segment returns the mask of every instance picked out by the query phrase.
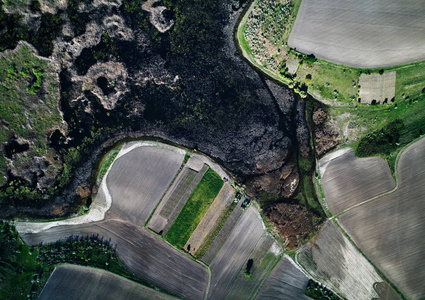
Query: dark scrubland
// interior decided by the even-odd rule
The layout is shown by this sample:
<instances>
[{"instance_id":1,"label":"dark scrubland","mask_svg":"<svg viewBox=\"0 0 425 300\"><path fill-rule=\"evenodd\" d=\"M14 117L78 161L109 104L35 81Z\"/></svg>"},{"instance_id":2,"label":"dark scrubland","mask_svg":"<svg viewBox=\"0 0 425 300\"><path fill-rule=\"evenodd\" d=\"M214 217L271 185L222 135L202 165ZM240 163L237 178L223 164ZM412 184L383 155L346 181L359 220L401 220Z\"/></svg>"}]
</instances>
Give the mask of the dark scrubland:
<instances>
[{"instance_id":1,"label":"dark scrubland","mask_svg":"<svg viewBox=\"0 0 425 300\"><path fill-rule=\"evenodd\" d=\"M18 12L12 14L2 13L0 17L8 30L0 34L4 49L13 49L20 39L33 44L41 56L49 56L56 65L60 86L59 106L68 130L59 133L53 125L49 147L59 153L57 157L60 173L36 209L30 199L18 205L6 197L2 197L1 217L21 216L40 217L63 216L77 212L83 204L90 204L90 197L77 196L76 191L87 185L89 191L94 190L94 168L97 158L116 142L124 138L152 137L165 139L203 152L214 157L246 183L250 195L266 200L265 204L292 199L297 204L301 203L308 208L311 217L325 216L319 206L311 205L304 199L293 197L307 185L312 186L304 175L312 175L314 154L311 150L310 135L303 103L288 90L272 82L267 82L240 58L234 43L233 29L246 1L230 1L168 0L160 3L169 9L169 16L175 20L175 25L168 32L160 33L149 21L149 14L141 8L139 1L129 0L118 6L102 4L96 6L89 1L70 0L67 7L50 16L45 11L30 15L34 22L26 22ZM112 79L103 74L91 79L91 70L104 70L109 63L121 66L127 77ZM107 28L103 19L107 16L117 16L123 20L116 29ZM16 185L25 185L37 192L37 180L31 183L19 178ZM32 42L32 37L41 36L53 42ZM13 180L12 176L7 176L3 190ZM113 30L132 33L124 36ZM114 108L105 105L114 99ZM78 4L87 7L82 11L78 9Z\"/></svg>"}]
</instances>

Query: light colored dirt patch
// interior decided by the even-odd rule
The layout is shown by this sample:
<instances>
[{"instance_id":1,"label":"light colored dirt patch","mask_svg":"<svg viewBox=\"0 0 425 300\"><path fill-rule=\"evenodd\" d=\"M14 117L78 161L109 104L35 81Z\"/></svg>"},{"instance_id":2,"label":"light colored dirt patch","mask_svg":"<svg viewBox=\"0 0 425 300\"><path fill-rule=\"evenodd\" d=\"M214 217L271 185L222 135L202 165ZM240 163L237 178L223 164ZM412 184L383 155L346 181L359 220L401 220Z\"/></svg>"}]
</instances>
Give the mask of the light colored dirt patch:
<instances>
[{"instance_id":1,"label":"light colored dirt patch","mask_svg":"<svg viewBox=\"0 0 425 300\"><path fill-rule=\"evenodd\" d=\"M302 248L298 254L297 259L300 265L316 280L330 287L348 300L370 299L374 299L378 296L374 288L374 283L384 281L378 274L370 263L356 249L331 221L327 221L315 240L310 242Z\"/></svg>"},{"instance_id":2,"label":"light colored dirt patch","mask_svg":"<svg viewBox=\"0 0 425 300\"><path fill-rule=\"evenodd\" d=\"M381 75L379 74L371 74L369 75L362 73L359 80L360 89L359 96L361 103L374 104L378 104L386 102L390 102L395 96L396 71L391 72L386 72Z\"/></svg>"},{"instance_id":3,"label":"light colored dirt patch","mask_svg":"<svg viewBox=\"0 0 425 300\"><path fill-rule=\"evenodd\" d=\"M202 168L204 166L204 162L196 158L192 157L187 161L186 166L187 167L197 172L199 172Z\"/></svg>"},{"instance_id":4,"label":"light colored dirt patch","mask_svg":"<svg viewBox=\"0 0 425 300\"><path fill-rule=\"evenodd\" d=\"M190 244L190 249L189 253L194 254L202 244L204 240L208 235L213 228L214 228L215 224L227 206L232 202L234 198L235 190L227 183L225 183L217 196L206 213L203 218L194 231L185 246L185 249L189 249Z\"/></svg>"},{"instance_id":5,"label":"light colored dirt patch","mask_svg":"<svg viewBox=\"0 0 425 300\"><path fill-rule=\"evenodd\" d=\"M150 299L167 300L176 298L147 287L104 270L89 267L67 264L57 266L54 270L38 299L42 300L61 299L73 300L82 299L101 299L105 300L112 299L146 300Z\"/></svg>"},{"instance_id":6,"label":"light colored dirt patch","mask_svg":"<svg viewBox=\"0 0 425 300\"><path fill-rule=\"evenodd\" d=\"M298 69L299 63L298 59L292 54L290 54L286 63L286 67L290 75L294 75L296 74Z\"/></svg>"},{"instance_id":7,"label":"light colored dirt patch","mask_svg":"<svg viewBox=\"0 0 425 300\"><path fill-rule=\"evenodd\" d=\"M377 0L373 1L367 0L353 0L349 1L331 0L303 0L288 42L290 46L304 53L312 53L317 57L338 63L356 67L369 68L397 65L425 59L425 17L425 6L422 0Z\"/></svg>"},{"instance_id":8,"label":"light colored dirt patch","mask_svg":"<svg viewBox=\"0 0 425 300\"><path fill-rule=\"evenodd\" d=\"M397 165L397 173L398 189L392 193L357 207L343 214L338 218L341 224L357 245L365 254L388 278L391 282L397 286L407 299L421 299L425 297L425 286L422 281L425 276L425 242L424 238L425 226L425 203L424 199L425 191L425 139L421 139L402 152Z\"/></svg>"},{"instance_id":9,"label":"light colored dirt patch","mask_svg":"<svg viewBox=\"0 0 425 300\"><path fill-rule=\"evenodd\" d=\"M319 169L323 172L321 182L328 207L333 214L339 213L355 205L391 190L395 187L395 183L393 179L388 165L386 161L379 157L361 158L355 157L354 152L351 148L339 150L329 156L326 156L319 161Z\"/></svg>"}]
</instances>

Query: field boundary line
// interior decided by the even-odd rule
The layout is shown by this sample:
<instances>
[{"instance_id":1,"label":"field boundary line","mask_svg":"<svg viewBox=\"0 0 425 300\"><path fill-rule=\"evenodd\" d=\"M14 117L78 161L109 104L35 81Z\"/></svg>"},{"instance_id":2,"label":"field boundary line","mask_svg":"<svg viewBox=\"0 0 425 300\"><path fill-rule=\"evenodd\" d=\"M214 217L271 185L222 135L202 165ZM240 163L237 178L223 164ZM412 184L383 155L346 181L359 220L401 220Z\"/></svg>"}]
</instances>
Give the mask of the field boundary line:
<instances>
[{"instance_id":1,"label":"field boundary line","mask_svg":"<svg viewBox=\"0 0 425 300\"><path fill-rule=\"evenodd\" d=\"M355 248L372 266L380 277L387 282L400 297L404 300L406 300L405 296L400 291L397 287L397 286L392 283L388 278L372 261L369 257L365 255L365 254L356 243L355 243L353 238L349 235L347 231L343 226L343 225L339 223L337 219L330 220L334 223L337 228L342 234Z\"/></svg>"},{"instance_id":2,"label":"field boundary line","mask_svg":"<svg viewBox=\"0 0 425 300\"><path fill-rule=\"evenodd\" d=\"M401 149L397 155L395 165L394 178L395 176L395 187L392 189L386 192L371 198L365 200L348 208L329 218L329 219L333 220L339 217L343 214L362 205L366 204L395 192L399 189L399 181L398 174L399 162L400 158L406 150L412 146L417 142L423 138L425 138L425 136L422 136L414 140Z\"/></svg>"}]
</instances>

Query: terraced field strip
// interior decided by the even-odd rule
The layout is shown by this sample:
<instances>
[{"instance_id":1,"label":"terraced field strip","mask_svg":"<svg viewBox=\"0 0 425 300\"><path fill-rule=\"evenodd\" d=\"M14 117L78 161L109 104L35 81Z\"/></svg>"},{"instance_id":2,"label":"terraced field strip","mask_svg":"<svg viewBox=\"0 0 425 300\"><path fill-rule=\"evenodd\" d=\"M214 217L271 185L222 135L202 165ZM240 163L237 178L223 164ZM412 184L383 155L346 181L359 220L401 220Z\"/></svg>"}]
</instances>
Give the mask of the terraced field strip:
<instances>
[{"instance_id":1,"label":"terraced field strip","mask_svg":"<svg viewBox=\"0 0 425 300\"><path fill-rule=\"evenodd\" d=\"M301 249L297 256L298 263L317 281L322 283L347 299L371 299L379 297L374 288L375 283L384 281L374 268L340 231L332 222L328 220L314 241L310 242Z\"/></svg>"},{"instance_id":2,"label":"terraced field strip","mask_svg":"<svg viewBox=\"0 0 425 300\"><path fill-rule=\"evenodd\" d=\"M203 177L192 193L175 221L170 228L165 238L172 244L178 248L183 248L186 243L202 219L219 192L224 183L219 175L211 169L209 168Z\"/></svg>"},{"instance_id":3,"label":"terraced field strip","mask_svg":"<svg viewBox=\"0 0 425 300\"><path fill-rule=\"evenodd\" d=\"M184 151L176 151L166 148L162 148L154 146L143 146L131 148L127 146L122 149L118 157L113 164L106 178L107 187L112 197L114 212L121 216L125 219L135 224L144 225L151 213L158 203L173 180L183 161L184 155Z\"/></svg>"},{"instance_id":4,"label":"terraced field strip","mask_svg":"<svg viewBox=\"0 0 425 300\"><path fill-rule=\"evenodd\" d=\"M208 264L212 264L211 263L226 241L228 237L237 223L243 212L241 208L241 204L243 203L243 198L233 210L224 225L221 229L211 245L205 255L199 254L203 261Z\"/></svg>"},{"instance_id":5,"label":"terraced field strip","mask_svg":"<svg viewBox=\"0 0 425 300\"><path fill-rule=\"evenodd\" d=\"M114 220L108 220L100 222L82 225L66 226L60 226L38 233L34 233L20 234L24 242L31 245L36 245L40 243L53 243L59 240L64 240L73 235L86 236L96 236L103 237L105 241L111 239L111 244L116 245L116 251L119 257L127 268L136 275L152 284L183 298L196 300L204 298L208 286L209 274L208 270L203 266L177 250L170 247L167 243L138 225L133 225L122 221Z\"/></svg>"},{"instance_id":6,"label":"terraced field strip","mask_svg":"<svg viewBox=\"0 0 425 300\"><path fill-rule=\"evenodd\" d=\"M164 209L160 212L160 216L166 217L165 214L170 211L167 218L168 221L166 225L163 230L163 234L166 235L173 224L179 215L186 203L205 174L208 170L208 166L204 165L200 171L196 172L190 169L187 170L188 174L190 174L186 180L183 179L181 183L177 187L169 199L164 207ZM174 203L174 209L172 206Z\"/></svg>"},{"instance_id":7,"label":"terraced field strip","mask_svg":"<svg viewBox=\"0 0 425 300\"><path fill-rule=\"evenodd\" d=\"M245 268L249 257L256 246L261 239L265 231L264 225L258 212L252 206L247 209L234 228L212 263L211 264L212 277L208 297L210 299L226 299L230 292L234 281L238 276L241 269Z\"/></svg>"},{"instance_id":8,"label":"terraced field strip","mask_svg":"<svg viewBox=\"0 0 425 300\"><path fill-rule=\"evenodd\" d=\"M235 191L230 185L229 183L225 183L212 204L211 205L201 221L198 225L195 230L192 234L184 247L186 249L190 249L189 251L193 256L204 242L204 241L210 234L214 229L220 218L223 214L226 208L229 207L234 199Z\"/></svg>"},{"instance_id":9,"label":"terraced field strip","mask_svg":"<svg viewBox=\"0 0 425 300\"><path fill-rule=\"evenodd\" d=\"M57 266L52 273L47 283L43 289L38 299L40 300L63 299L69 300L86 299L115 299L140 300L147 299L169 300L177 298L165 294L114 274L106 271L94 268L68 264Z\"/></svg>"},{"instance_id":10,"label":"terraced field strip","mask_svg":"<svg viewBox=\"0 0 425 300\"><path fill-rule=\"evenodd\" d=\"M289 258L285 256L279 262L264 282L255 298L257 300L308 300L311 299L304 294L309 280L307 276L295 266L295 264L291 262Z\"/></svg>"},{"instance_id":11,"label":"terraced field strip","mask_svg":"<svg viewBox=\"0 0 425 300\"><path fill-rule=\"evenodd\" d=\"M278 263L281 254L283 250L269 233L265 232L261 240L257 244L250 256L245 266L242 267L234 281L227 297L229 299L252 299L255 295L261 285L270 273L275 265Z\"/></svg>"},{"instance_id":12,"label":"terraced field strip","mask_svg":"<svg viewBox=\"0 0 425 300\"><path fill-rule=\"evenodd\" d=\"M425 191L425 139L423 138L405 149L401 154L398 161L397 172L398 188L394 192L360 205L339 216L338 220L343 228L352 238L356 244L386 277L409 299L422 299L425 295L425 286L422 281L425 276L425 241L424 237L425 227L425 203L424 199Z\"/></svg>"},{"instance_id":13,"label":"terraced field strip","mask_svg":"<svg viewBox=\"0 0 425 300\"><path fill-rule=\"evenodd\" d=\"M379 157L361 158L356 158L352 149L342 149L329 156L326 156L319 161L322 177L321 182L328 207L333 214L337 214L346 209L374 197L389 191L395 188L395 183L393 179L388 165L386 161Z\"/></svg>"}]
</instances>

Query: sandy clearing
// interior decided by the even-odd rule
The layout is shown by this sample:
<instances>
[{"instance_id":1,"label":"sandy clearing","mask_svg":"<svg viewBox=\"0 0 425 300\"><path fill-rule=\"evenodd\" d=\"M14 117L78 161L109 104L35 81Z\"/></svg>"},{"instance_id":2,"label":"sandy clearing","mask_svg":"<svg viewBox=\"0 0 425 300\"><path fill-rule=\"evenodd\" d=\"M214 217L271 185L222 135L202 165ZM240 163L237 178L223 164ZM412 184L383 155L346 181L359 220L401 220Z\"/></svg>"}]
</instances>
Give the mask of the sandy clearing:
<instances>
[{"instance_id":1,"label":"sandy clearing","mask_svg":"<svg viewBox=\"0 0 425 300\"><path fill-rule=\"evenodd\" d=\"M177 299L177 298L167 295L104 270L89 267L67 264L56 266L38 299L42 300L61 299L67 300L88 299L112 299L126 299L131 300L135 299L142 300L159 299L157 300Z\"/></svg>"},{"instance_id":2,"label":"sandy clearing","mask_svg":"<svg viewBox=\"0 0 425 300\"><path fill-rule=\"evenodd\" d=\"M143 228L122 221L112 220L98 222L89 224L55 227L40 233L30 234L21 234L22 239L28 244L33 245L41 243L53 243L59 240L65 239L73 235L86 236L90 236L97 235L107 240L111 238L111 244L117 244L116 250L119 257L127 268L135 274L159 287L169 291L179 296L189 299L202 299L206 291L209 275L207 269L187 256L171 247L165 242Z\"/></svg>"},{"instance_id":3,"label":"sandy clearing","mask_svg":"<svg viewBox=\"0 0 425 300\"><path fill-rule=\"evenodd\" d=\"M306 53L312 53L318 57L338 63L356 67L369 68L397 65L425 59L425 18L425 6L422 0L379 0L375 1L365 0L342 1L336 0L303 0L300 7L295 23L289 38L288 44L299 51Z\"/></svg>"},{"instance_id":4,"label":"sandy clearing","mask_svg":"<svg viewBox=\"0 0 425 300\"><path fill-rule=\"evenodd\" d=\"M204 216L190 237L186 244L184 248L189 250L188 245L190 245L190 249L189 253L193 255L196 251L202 244L204 240L208 235L214 227L217 221L223 212L231 203L234 199L235 190L228 183L224 183L224 185Z\"/></svg>"},{"instance_id":5,"label":"sandy clearing","mask_svg":"<svg viewBox=\"0 0 425 300\"><path fill-rule=\"evenodd\" d=\"M376 73L368 75L363 73L360 77L359 80L360 89L359 96L361 103L376 104L382 103L386 101L389 103L395 96L396 72L394 71L392 72L386 72L381 75Z\"/></svg>"},{"instance_id":6,"label":"sandy clearing","mask_svg":"<svg viewBox=\"0 0 425 300\"><path fill-rule=\"evenodd\" d=\"M142 147L126 147L122 149L123 155L119 155L112 166L106 178L106 182L113 201L112 210L123 218L135 224L144 225L147 219L169 186L183 162L184 152L173 151L165 147L147 146Z\"/></svg>"},{"instance_id":7,"label":"sandy clearing","mask_svg":"<svg viewBox=\"0 0 425 300\"><path fill-rule=\"evenodd\" d=\"M264 282L257 295L254 299L259 300L295 300L293 299L302 300L311 299L304 294L308 283L308 277L291 262L289 257L284 256L279 262L268 277Z\"/></svg>"},{"instance_id":8,"label":"sandy clearing","mask_svg":"<svg viewBox=\"0 0 425 300\"><path fill-rule=\"evenodd\" d=\"M382 282L384 281L377 273L374 268L356 249L332 222L328 220L314 241L307 244L299 251L297 258L300 265L318 281L333 289L349 300L354 299L360 300L377 298L378 296L373 287L375 282Z\"/></svg>"},{"instance_id":9,"label":"sandy clearing","mask_svg":"<svg viewBox=\"0 0 425 300\"><path fill-rule=\"evenodd\" d=\"M291 53L288 58L286 63L286 67L290 75L295 75L297 72L299 66L299 62L297 57Z\"/></svg>"},{"instance_id":10,"label":"sandy clearing","mask_svg":"<svg viewBox=\"0 0 425 300\"><path fill-rule=\"evenodd\" d=\"M192 159L192 157L202 161L206 164L213 170L222 178L225 178L229 179L232 177L224 171L220 165L219 165L209 158L203 155L195 153L194 152L191 156Z\"/></svg>"},{"instance_id":11,"label":"sandy clearing","mask_svg":"<svg viewBox=\"0 0 425 300\"><path fill-rule=\"evenodd\" d=\"M395 192L359 206L341 215L338 219L343 227L369 259L410 299L420 299L425 297L425 286L422 281L425 276L425 247L424 243L425 221L424 217L425 213L425 139L421 139L404 150L399 159L397 167L398 188Z\"/></svg>"},{"instance_id":12,"label":"sandy clearing","mask_svg":"<svg viewBox=\"0 0 425 300\"><path fill-rule=\"evenodd\" d=\"M246 263L252 251L260 240L264 232L265 232L261 218L258 212L251 205L241 217L217 255L211 265L212 277L211 279L210 292L208 296L209 299L224 299L229 293L233 282L241 269L246 267Z\"/></svg>"},{"instance_id":13,"label":"sandy clearing","mask_svg":"<svg viewBox=\"0 0 425 300\"><path fill-rule=\"evenodd\" d=\"M386 161L379 157L361 158L355 157L353 150L349 148L340 155L330 160L327 158L321 160L320 165L326 164L325 171L322 177L321 182L325 196L326 202L331 212L334 214L341 212L348 208L374 197L391 190L395 187L395 183L393 179L388 165Z\"/></svg>"}]
</instances>

